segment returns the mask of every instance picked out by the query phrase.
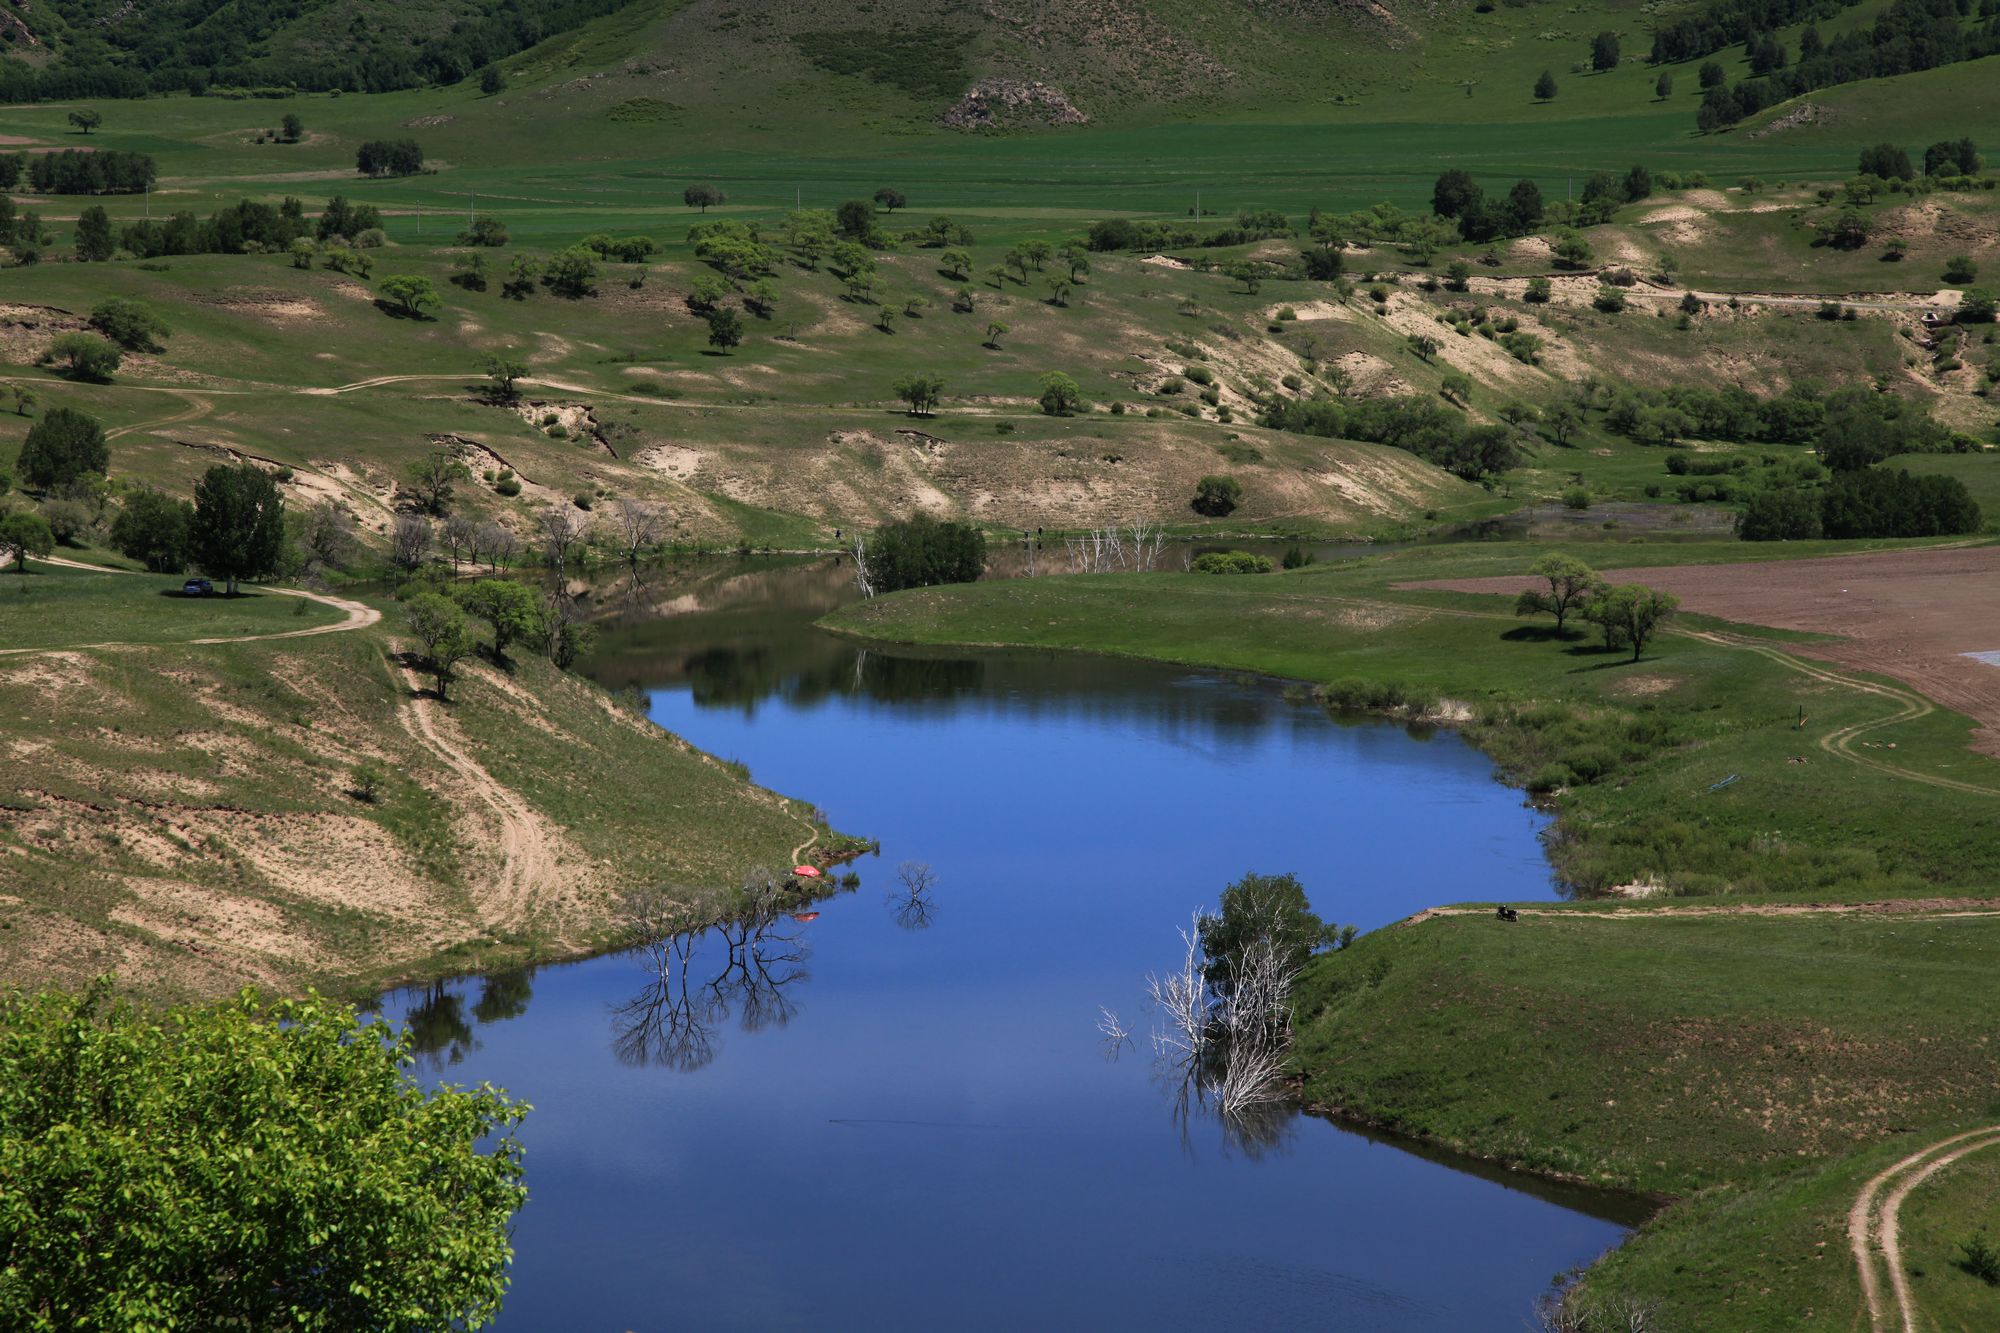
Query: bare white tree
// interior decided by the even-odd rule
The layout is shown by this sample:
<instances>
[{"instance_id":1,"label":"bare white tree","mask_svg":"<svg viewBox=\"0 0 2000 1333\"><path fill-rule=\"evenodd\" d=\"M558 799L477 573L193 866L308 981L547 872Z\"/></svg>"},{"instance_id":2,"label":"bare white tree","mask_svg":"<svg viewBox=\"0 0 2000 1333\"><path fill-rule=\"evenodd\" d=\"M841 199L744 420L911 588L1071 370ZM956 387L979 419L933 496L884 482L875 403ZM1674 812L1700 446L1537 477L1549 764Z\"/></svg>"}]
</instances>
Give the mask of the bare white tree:
<instances>
[{"instance_id":1,"label":"bare white tree","mask_svg":"<svg viewBox=\"0 0 2000 1333\"><path fill-rule=\"evenodd\" d=\"M453 513L442 526L442 538L451 558L453 569L456 574L462 553L475 561L480 529L476 520L464 513Z\"/></svg>"},{"instance_id":2,"label":"bare white tree","mask_svg":"<svg viewBox=\"0 0 2000 1333\"><path fill-rule=\"evenodd\" d=\"M1160 525L1143 519L1134 519L1129 526L1127 534L1130 568L1136 572L1149 572L1154 570L1163 551L1165 541L1164 532Z\"/></svg>"},{"instance_id":3,"label":"bare white tree","mask_svg":"<svg viewBox=\"0 0 2000 1333\"><path fill-rule=\"evenodd\" d=\"M641 554L659 545L666 520L666 514L660 506L627 497L619 500L613 512L613 523L620 547L635 577Z\"/></svg>"},{"instance_id":4,"label":"bare white tree","mask_svg":"<svg viewBox=\"0 0 2000 1333\"><path fill-rule=\"evenodd\" d=\"M851 552L854 564L856 584L864 599L871 598L875 595L875 586L865 539L858 531L852 539Z\"/></svg>"},{"instance_id":5,"label":"bare white tree","mask_svg":"<svg viewBox=\"0 0 2000 1333\"><path fill-rule=\"evenodd\" d=\"M1181 930L1185 953L1180 969L1164 976L1148 973L1147 995L1161 1016L1151 1036L1157 1062L1163 1071L1178 1077L1185 1083L1196 1081L1208 1049L1210 1026L1208 986L1201 965L1199 940L1205 913L1197 909L1192 915L1191 928Z\"/></svg>"},{"instance_id":6,"label":"bare white tree","mask_svg":"<svg viewBox=\"0 0 2000 1333\"><path fill-rule=\"evenodd\" d=\"M422 564L430 551L433 539L433 528L430 520L420 515L404 514L397 518L391 532L391 559L398 567L413 572Z\"/></svg>"},{"instance_id":7,"label":"bare white tree","mask_svg":"<svg viewBox=\"0 0 2000 1333\"><path fill-rule=\"evenodd\" d=\"M317 501L305 510L301 527L301 543L308 557L309 564L316 567L340 567L355 544L354 525L347 512L331 499Z\"/></svg>"},{"instance_id":8,"label":"bare white tree","mask_svg":"<svg viewBox=\"0 0 2000 1333\"><path fill-rule=\"evenodd\" d=\"M511 530L498 523L488 523L480 529L477 540L480 554L488 565L493 568L512 565L519 548L519 541Z\"/></svg>"},{"instance_id":9,"label":"bare white tree","mask_svg":"<svg viewBox=\"0 0 2000 1333\"><path fill-rule=\"evenodd\" d=\"M560 578L564 576L571 551L584 535L585 521L579 512L570 505L555 503L544 508L537 521L542 550L556 576Z\"/></svg>"},{"instance_id":10,"label":"bare white tree","mask_svg":"<svg viewBox=\"0 0 2000 1333\"><path fill-rule=\"evenodd\" d=\"M1101 1007L1097 1026L1105 1041L1107 1060L1116 1060L1130 1041L1128 1030L1117 1013L1107 1007Z\"/></svg>"}]
</instances>

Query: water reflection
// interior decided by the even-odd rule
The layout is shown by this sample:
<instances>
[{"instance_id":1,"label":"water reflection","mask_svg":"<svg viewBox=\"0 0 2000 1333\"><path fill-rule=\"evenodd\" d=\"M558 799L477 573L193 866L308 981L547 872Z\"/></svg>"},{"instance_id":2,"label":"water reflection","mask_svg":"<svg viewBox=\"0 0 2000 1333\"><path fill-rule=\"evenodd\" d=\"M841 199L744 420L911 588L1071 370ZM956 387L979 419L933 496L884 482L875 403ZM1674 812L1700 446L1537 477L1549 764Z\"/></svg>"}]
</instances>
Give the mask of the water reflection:
<instances>
[{"instance_id":1,"label":"water reflection","mask_svg":"<svg viewBox=\"0 0 2000 1333\"><path fill-rule=\"evenodd\" d=\"M733 924L666 937L637 952L648 960L648 982L638 993L612 1008L612 1049L621 1065L660 1067L687 1074L706 1067L717 1055L716 1031L734 1015L744 1033L786 1026L799 1011L799 998L792 990L809 978L805 965L811 951L804 930L789 913L771 913Z\"/></svg>"}]
</instances>

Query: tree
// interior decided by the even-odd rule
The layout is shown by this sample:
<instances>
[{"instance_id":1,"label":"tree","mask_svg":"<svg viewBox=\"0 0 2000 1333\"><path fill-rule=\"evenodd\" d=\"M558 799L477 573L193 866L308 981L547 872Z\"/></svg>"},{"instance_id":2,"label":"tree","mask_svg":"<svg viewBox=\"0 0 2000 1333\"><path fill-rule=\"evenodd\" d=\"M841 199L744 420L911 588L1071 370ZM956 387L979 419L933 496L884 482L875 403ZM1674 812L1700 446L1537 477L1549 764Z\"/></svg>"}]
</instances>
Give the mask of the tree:
<instances>
[{"instance_id":1,"label":"tree","mask_svg":"<svg viewBox=\"0 0 2000 1333\"><path fill-rule=\"evenodd\" d=\"M437 698L446 701L456 665L474 651L474 643L464 610L452 600L436 592L424 592L411 597L405 605L405 618L410 633L424 646L425 669L433 676Z\"/></svg>"},{"instance_id":2,"label":"tree","mask_svg":"<svg viewBox=\"0 0 2000 1333\"><path fill-rule=\"evenodd\" d=\"M630 568L636 576L640 556L660 543L667 514L660 506L627 497L620 499L613 512L613 523Z\"/></svg>"},{"instance_id":3,"label":"tree","mask_svg":"<svg viewBox=\"0 0 2000 1333\"><path fill-rule=\"evenodd\" d=\"M1437 338L1427 335L1414 333L1407 336L1406 342L1413 354L1426 363L1431 363L1441 348L1441 344Z\"/></svg>"},{"instance_id":4,"label":"tree","mask_svg":"<svg viewBox=\"0 0 2000 1333\"><path fill-rule=\"evenodd\" d=\"M1859 174L1887 179L1913 180L1916 173L1907 152L1898 146L1891 143L1883 142L1863 150L1859 159Z\"/></svg>"},{"instance_id":5,"label":"tree","mask_svg":"<svg viewBox=\"0 0 2000 1333\"><path fill-rule=\"evenodd\" d=\"M891 389L897 397L908 403L911 416L925 416L934 414L946 383L940 375L912 374L897 379Z\"/></svg>"},{"instance_id":6,"label":"tree","mask_svg":"<svg viewBox=\"0 0 2000 1333\"><path fill-rule=\"evenodd\" d=\"M91 326L129 352L157 353L165 350L164 343L172 332L160 317L147 306L135 300L115 297L102 301L92 308L88 318Z\"/></svg>"},{"instance_id":7,"label":"tree","mask_svg":"<svg viewBox=\"0 0 2000 1333\"><path fill-rule=\"evenodd\" d=\"M1663 70L1658 76L1655 85L1655 94L1657 99L1663 101L1671 97L1673 91L1674 83L1671 73Z\"/></svg>"},{"instance_id":8,"label":"tree","mask_svg":"<svg viewBox=\"0 0 2000 1333\"><path fill-rule=\"evenodd\" d=\"M1483 190L1464 169L1452 168L1441 174L1434 184L1432 206L1433 212L1440 217L1459 217L1469 209L1477 207L1483 200Z\"/></svg>"},{"instance_id":9,"label":"tree","mask_svg":"<svg viewBox=\"0 0 2000 1333\"><path fill-rule=\"evenodd\" d=\"M1285 970L1295 973L1318 951L1335 943L1342 935L1311 910L1304 888L1293 874L1263 875L1251 873L1224 889L1219 914L1200 917L1198 940L1205 959L1203 971L1208 983L1219 995L1231 995L1252 946L1274 945Z\"/></svg>"},{"instance_id":10,"label":"tree","mask_svg":"<svg viewBox=\"0 0 2000 1333\"><path fill-rule=\"evenodd\" d=\"M341 568L356 542L353 522L343 508L331 499L322 499L309 506L300 517L297 527L296 539L305 557L308 570L315 566Z\"/></svg>"},{"instance_id":11,"label":"tree","mask_svg":"<svg viewBox=\"0 0 2000 1333\"><path fill-rule=\"evenodd\" d=\"M431 520L422 514L406 513L397 516L390 530L390 560L395 567L407 573L415 573L426 561L431 551L436 533Z\"/></svg>"},{"instance_id":12,"label":"tree","mask_svg":"<svg viewBox=\"0 0 2000 1333\"><path fill-rule=\"evenodd\" d=\"M1064 372L1050 372L1043 375L1040 382L1041 393L1038 400L1043 413L1054 416L1066 416L1086 409L1087 405L1075 380Z\"/></svg>"},{"instance_id":13,"label":"tree","mask_svg":"<svg viewBox=\"0 0 2000 1333\"><path fill-rule=\"evenodd\" d=\"M584 534L584 522L572 505L556 503L546 506L539 516L538 526L543 554L551 568L559 579L565 576L569 553Z\"/></svg>"},{"instance_id":14,"label":"tree","mask_svg":"<svg viewBox=\"0 0 2000 1333\"><path fill-rule=\"evenodd\" d=\"M494 65L489 64L481 70L479 86L483 95L492 96L504 90L507 85L504 74Z\"/></svg>"},{"instance_id":15,"label":"tree","mask_svg":"<svg viewBox=\"0 0 2000 1333\"><path fill-rule=\"evenodd\" d=\"M1592 258L1592 249L1587 240L1578 232L1570 231L1562 234L1553 248L1553 255L1560 267L1578 269L1588 266Z\"/></svg>"},{"instance_id":16,"label":"tree","mask_svg":"<svg viewBox=\"0 0 2000 1333\"><path fill-rule=\"evenodd\" d=\"M940 257L940 264L946 274L956 280L963 280L967 274L972 259L967 251L953 248L945 250Z\"/></svg>"},{"instance_id":17,"label":"tree","mask_svg":"<svg viewBox=\"0 0 2000 1333\"><path fill-rule=\"evenodd\" d=\"M489 356L485 372L490 384L489 397L499 402L512 402L517 395L517 382L527 376L529 368L524 360L495 353Z\"/></svg>"},{"instance_id":18,"label":"tree","mask_svg":"<svg viewBox=\"0 0 2000 1333\"><path fill-rule=\"evenodd\" d=\"M248 990L229 1002L165 1013L108 1000L108 978L75 995L53 991L0 999L0 1064L11 1072L0 1092L0 1156L9 1162L9 1210L0 1224L0 1249L9 1255L9 1280L0 1291L0 1324L10 1328L132 1327L136 1301L153 1327L440 1329L483 1326L497 1316L511 1253L510 1220L524 1199L520 1147L511 1133L527 1109L492 1089L425 1091L409 1073L410 1038L317 996L267 1006Z\"/></svg>"},{"instance_id":19,"label":"tree","mask_svg":"<svg viewBox=\"0 0 2000 1333\"><path fill-rule=\"evenodd\" d=\"M74 235L74 246L78 259L87 262L103 261L111 258L116 249L107 212L101 206L93 205L83 209L78 218Z\"/></svg>"},{"instance_id":20,"label":"tree","mask_svg":"<svg viewBox=\"0 0 2000 1333\"><path fill-rule=\"evenodd\" d=\"M883 187L874 192L873 202L892 214L897 210L906 206L905 196L898 190L888 187Z\"/></svg>"},{"instance_id":21,"label":"tree","mask_svg":"<svg viewBox=\"0 0 2000 1333\"><path fill-rule=\"evenodd\" d=\"M542 605L535 592L523 584L504 578L485 578L460 587L454 593L455 599L465 611L488 625L492 638L491 657L496 664L506 663L508 645L533 639L542 632Z\"/></svg>"},{"instance_id":22,"label":"tree","mask_svg":"<svg viewBox=\"0 0 2000 1333\"><path fill-rule=\"evenodd\" d=\"M280 136L283 142L296 145L302 139L305 131L304 123L301 116L294 112L288 112L281 118Z\"/></svg>"},{"instance_id":23,"label":"tree","mask_svg":"<svg viewBox=\"0 0 2000 1333\"><path fill-rule=\"evenodd\" d=\"M1036 271L1041 271L1053 255L1054 251L1053 246L1047 241L1036 239L1023 242L1019 248L1022 255Z\"/></svg>"},{"instance_id":24,"label":"tree","mask_svg":"<svg viewBox=\"0 0 2000 1333\"><path fill-rule=\"evenodd\" d=\"M457 235L456 244L463 246L475 246L491 248L505 247L511 239L504 220L492 216L478 217L464 230Z\"/></svg>"},{"instance_id":25,"label":"tree","mask_svg":"<svg viewBox=\"0 0 2000 1333\"><path fill-rule=\"evenodd\" d=\"M1558 84L1551 71L1545 69L1537 79L1533 88L1533 93L1536 100L1544 103L1554 100L1558 91Z\"/></svg>"},{"instance_id":26,"label":"tree","mask_svg":"<svg viewBox=\"0 0 2000 1333\"><path fill-rule=\"evenodd\" d=\"M424 168L424 156L420 147L413 139L375 140L363 142L357 150L356 165L358 171L371 177L392 176L407 176L421 173Z\"/></svg>"},{"instance_id":27,"label":"tree","mask_svg":"<svg viewBox=\"0 0 2000 1333\"><path fill-rule=\"evenodd\" d=\"M27 511L13 511L0 516L0 551L11 557L17 574L26 574L28 556L46 557L54 550L55 538L49 524L41 515Z\"/></svg>"},{"instance_id":28,"label":"tree","mask_svg":"<svg viewBox=\"0 0 2000 1333\"><path fill-rule=\"evenodd\" d=\"M1641 584L1622 584L1608 588L1590 604L1589 618L1631 645L1633 662L1639 661L1645 646L1675 613L1680 605L1677 597Z\"/></svg>"},{"instance_id":29,"label":"tree","mask_svg":"<svg viewBox=\"0 0 2000 1333\"><path fill-rule=\"evenodd\" d=\"M429 278L416 275L386 275L380 286L381 294L395 312L409 318L425 318L426 311L439 305L438 293Z\"/></svg>"},{"instance_id":30,"label":"tree","mask_svg":"<svg viewBox=\"0 0 2000 1333\"><path fill-rule=\"evenodd\" d=\"M1225 475L1208 475L1199 479L1191 506L1196 512L1206 517L1218 518L1227 516L1240 505L1243 494L1241 485L1234 477Z\"/></svg>"},{"instance_id":31,"label":"tree","mask_svg":"<svg viewBox=\"0 0 2000 1333\"><path fill-rule=\"evenodd\" d=\"M1550 406L1543 415L1543 420L1548 429L1550 437L1560 446L1567 447L1582 423L1580 415L1572 405L1566 402L1558 401Z\"/></svg>"},{"instance_id":32,"label":"tree","mask_svg":"<svg viewBox=\"0 0 2000 1333\"><path fill-rule=\"evenodd\" d=\"M1059 252L1060 256L1069 269L1069 275L1071 283L1078 283L1092 271L1089 256L1088 247L1076 242L1071 242L1064 245Z\"/></svg>"},{"instance_id":33,"label":"tree","mask_svg":"<svg viewBox=\"0 0 2000 1333\"><path fill-rule=\"evenodd\" d=\"M111 528L112 544L126 557L140 561L153 573L180 573L186 566L190 556L189 533L193 510L188 502L172 498L151 487L143 487L128 494Z\"/></svg>"},{"instance_id":34,"label":"tree","mask_svg":"<svg viewBox=\"0 0 2000 1333\"><path fill-rule=\"evenodd\" d=\"M1984 164L1971 138L1961 138L1954 141L1940 141L1927 147L1924 158L1924 175L1977 175Z\"/></svg>"},{"instance_id":35,"label":"tree","mask_svg":"<svg viewBox=\"0 0 2000 1333\"><path fill-rule=\"evenodd\" d=\"M102 124L102 114L94 109L79 109L70 111L67 117L68 123L77 127L84 135L88 135Z\"/></svg>"},{"instance_id":36,"label":"tree","mask_svg":"<svg viewBox=\"0 0 2000 1333\"><path fill-rule=\"evenodd\" d=\"M1539 558L1530 568L1531 574L1547 581L1547 593L1532 589L1521 592L1514 613L1518 616L1548 613L1555 617L1558 635L1563 632L1568 615L1596 598L1604 589L1604 580L1585 562L1567 554L1553 553Z\"/></svg>"},{"instance_id":37,"label":"tree","mask_svg":"<svg viewBox=\"0 0 2000 1333\"><path fill-rule=\"evenodd\" d=\"M1601 72L1615 68L1620 58L1620 45L1617 33L1608 30L1599 32L1593 40L1591 50L1591 62L1593 70Z\"/></svg>"},{"instance_id":38,"label":"tree","mask_svg":"<svg viewBox=\"0 0 2000 1333\"><path fill-rule=\"evenodd\" d=\"M239 580L262 578L276 571L283 557L285 532L283 501L273 477L252 463L212 466L196 485L194 511L189 530L190 549L196 563L210 576L224 578L228 595L235 595Z\"/></svg>"},{"instance_id":39,"label":"tree","mask_svg":"<svg viewBox=\"0 0 2000 1333\"><path fill-rule=\"evenodd\" d=\"M1049 283L1050 296L1049 303L1059 307L1067 307L1068 299L1074 284L1067 278L1060 275L1051 276ZM1253 268L1250 291L1255 291L1254 281L1255 272Z\"/></svg>"},{"instance_id":40,"label":"tree","mask_svg":"<svg viewBox=\"0 0 2000 1333\"><path fill-rule=\"evenodd\" d=\"M876 235L876 207L869 199L850 199L842 203L835 211L836 230L839 235L864 244Z\"/></svg>"},{"instance_id":41,"label":"tree","mask_svg":"<svg viewBox=\"0 0 2000 1333\"><path fill-rule=\"evenodd\" d=\"M58 335L39 359L42 364L54 364L65 377L75 380L100 383L108 382L122 364L122 355L117 347L102 337L82 332L71 332Z\"/></svg>"},{"instance_id":42,"label":"tree","mask_svg":"<svg viewBox=\"0 0 2000 1333\"><path fill-rule=\"evenodd\" d=\"M971 524L940 520L921 514L910 519L889 524L878 529L862 543L862 555L873 591L881 592L976 581L984 570L987 552L985 534Z\"/></svg>"},{"instance_id":43,"label":"tree","mask_svg":"<svg viewBox=\"0 0 2000 1333\"><path fill-rule=\"evenodd\" d=\"M1978 277L1978 265L1970 256L1960 254L1949 257L1945 263L1942 275L1945 282L1955 285L1963 285L1973 283Z\"/></svg>"},{"instance_id":44,"label":"tree","mask_svg":"<svg viewBox=\"0 0 2000 1333\"><path fill-rule=\"evenodd\" d=\"M718 306L708 311L704 317L709 329L707 341L711 346L727 352L739 345L743 339L743 326L741 316L734 307Z\"/></svg>"},{"instance_id":45,"label":"tree","mask_svg":"<svg viewBox=\"0 0 2000 1333\"><path fill-rule=\"evenodd\" d=\"M595 253L579 244L559 250L550 257L543 274L543 281L547 287L558 295L574 299L594 294L598 271Z\"/></svg>"},{"instance_id":46,"label":"tree","mask_svg":"<svg viewBox=\"0 0 2000 1333\"><path fill-rule=\"evenodd\" d=\"M27 488L44 492L69 485L86 473L109 474L110 450L101 425L88 414L66 407L55 407L31 427L21 447L17 461L21 482Z\"/></svg>"},{"instance_id":47,"label":"tree","mask_svg":"<svg viewBox=\"0 0 2000 1333\"><path fill-rule=\"evenodd\" d=\"M440 448L406 465L406 485L424 513L442 517L449 509L456 484L472 479L470 471L453 450Z\"/></svg>"},{"instance_id":48,"label":"tree","mask_svg":"<svg viewBox=\"0 0 2000 1333\"><path fill-rule=\"evenodd\" d=\"M999 339L1008 332L1009 326L1003 322L997 321L990 321L986 329L986 337L984 345L993 349L999 349L1001 345Z\"/></svg>"}]
</instances>

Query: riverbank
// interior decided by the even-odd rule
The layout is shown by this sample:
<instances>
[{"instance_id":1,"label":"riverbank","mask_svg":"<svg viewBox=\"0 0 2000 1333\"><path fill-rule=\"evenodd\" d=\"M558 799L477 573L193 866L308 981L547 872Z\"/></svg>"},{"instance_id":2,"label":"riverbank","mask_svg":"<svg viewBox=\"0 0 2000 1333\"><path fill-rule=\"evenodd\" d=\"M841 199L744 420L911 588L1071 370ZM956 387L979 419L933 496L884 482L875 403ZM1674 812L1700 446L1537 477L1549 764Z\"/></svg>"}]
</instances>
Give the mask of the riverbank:
<instances>
[{"instance_id":1,"label":"riverbank","mask_svg":"<svg viewBox=\"0 0 2000 1333\"><path fill-rule=\"evenodd\" d=\"M1313 966L1302 987L1297 1068L1308 1104L1551 1176L1682 1199L1590 1273L1586 1295L1656 1305L1674 1329L1850 1328L1863 1296L1845 1232L1855 1189L1874 1169L1930 1139L2000 1114L2000 1093L1981 998L2000 954L2000 916L1990 911L1799 911L1878 900L1909 908L1928 898L1988 899L2000 873L1990 835L1995 763L1973 752L1967 718L1899 702L1897 686L1856 672L1798 669L1794 635L1688 619L1636 663L1516 620L1497 598L1395 585L1522 572L1533 554L1518 547L1425 549L1269 577L1113 576L938 588L855 606L828 618L842 632L894 641L1081 649L1267 673L1316 683L1333 700L1451 719L1516 782L1534 786L1558 763L1569 772L1544 793L1562 816L1550 857L1573 883L1629 900L1539 908L1506 925L1477 910L1375 932ZM1617 563L1679 564L1747 558L1736 546L1649 548Z\"/></svg>"},{"instance_id":2,"label":"riverbank","mask_svg":"<svg viewBox=\"0 0 2000 1333\"><path fill-rule=\"evenodd\" d=\"M733 911L747 866L780 867L826 832L811 808L755 786L740 768L692 749L590 683L518 648L503 667L479 657L462 664L449 704L431 696L398 642L396 607L382 620L328 626L321 607L265 595L211 604L132 595L143 578L59 569L8 580L9 619L24 627L1 642L0 696L9 729L10 796L0 806L0 982L74 986L113 970L125 989L159 1000L194 999L251 985L290 994L309 986L362 995L399 982L585 955L624 941L618 899L634 885L674 885L681 926L705 925Z\"/></svg>"}]
</instances>

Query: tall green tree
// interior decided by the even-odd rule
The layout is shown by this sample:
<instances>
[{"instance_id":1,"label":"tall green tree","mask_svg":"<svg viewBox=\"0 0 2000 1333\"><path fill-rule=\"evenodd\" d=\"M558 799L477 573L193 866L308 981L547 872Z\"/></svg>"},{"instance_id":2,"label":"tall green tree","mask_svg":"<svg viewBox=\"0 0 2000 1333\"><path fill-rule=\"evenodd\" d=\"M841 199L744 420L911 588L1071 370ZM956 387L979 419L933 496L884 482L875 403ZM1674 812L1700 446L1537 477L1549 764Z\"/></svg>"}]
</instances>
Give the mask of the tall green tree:
<instances>
[{"instance_id":1,"label":"tall green tree","mask_svg":"<svg viewBox=\"0 0 2000 1333\"><path fill-rule=\"evenodd\" d=\"M1087 405L1075 380L1063 372L1050 372L1043 375L1040 382L1041 392L1038 400L1043 413L1054 416L1066 416L1086 409Z\"/></svg>"},{"instance_id":2,"label":"tall green tree","mask_svg":"<svg viewBox=\"0 0 2000 1333\"><path fill-rule=\"evenodd\" d=\"M27 511L14 511L0 516L0 552L10 556L17 574L26 574L29 555L46 557L54 550L55 541L53 532L47 521L38 514Z\"/></svg>"},{"instance_id":3,"label":"tall green tree","mask_svg":"<svg viewBox=\"0 0 2000 1333\"><path fill-rule=\"evenodd\" d=\"M1556 630L1560 634L1569 615L1601 594L1605 586L1603 578L1584 561L1564 553L1551 553L1536 560L1530 567L1531 574L1547 582L1547 591L1532 589L1523 591L1517 600L1515 615L1552 614L1556 620Z\"/></svg>"},{"instance_id":4,"label":"tall green tree","mask_svg":"<svg viewBox=\"0 0 2000 1333\"><path fill-rule=\"evenodd\" d=\"M74 248L79 260L90 262L109 260L115 251L116 245L106 210L97 204L83 209L79 215L74 235Z\"/></svg>"},{"instance_id":5,"label":"tall green tree","mask_svg":"<svg viewBox=\"0 0 2000 1333\"><path fill-rule=\"evenodd\" d=\"M474 644L464 609L451 599L434 592L424 592L411 597L404 605L406 622L410 632L423 645L425 669L433 678L436 694L440 700L447 700L449 683L455 678L455 666L473 652Z\"/></svg>"},{"instance_id":6,"label":"tall green tree","mask_svg":"<svg viewBox=\"0 0 2000 1333\"><path fill-rule=\"evenodd\" d=\"M17 461L21 483L31 490L45 491L70 484L85 473L108 474L111 449L99 422L88 414L66 407L56 407L47 412L28 432Z\"/></svg>"},{"instance_id":7,"label":"tall green tree","mask_svg":"<svg viewBox=\"0 0 2000 1333\"><path fill-rule=\"evenodd\" d=\"M128 494L111 528L112 541L119 551L129 558L140 560L148 570L157 573L177 573L185 569L190 557L190 532L193 510L188 502L170 497L151 487L143 487Z\"/></svg>"},{"instance_id":8,"label":"tall green tree","mask_svg":"<svg viewBox=\"0 0 2000 1333\"><path fill-rule=\"evenodd\" d=\"M277 571L284 554L285 531L283 502L273 478L256 465L246 464L212 466L197 484L189 538L194 560L209 576L225 579L228 594L235 595L240 580L263 578Z\"/></svg>"},{"instance_id":9,"label":"tall green tree","mask_svg":"<svg viewBox=\"0 0 2000 1333\"><path fill-rule=\"evenodd\" d=\"M510 1224L525 1195L515 1128L528 1108L489 1088L425 1090L409 1075L409 1039L317 997L265 1006L250 992L212 1007L161 1013L109 1002L101 982L79 997L58 993L0 998L0 1153L7 1183L0 1215L0 1326L17 1330L100 1329L435 1330L484 1327L498 1315L511 1256Z\"/></svg>"},{"instance_id":10,"label":"tall green tree","mask_svg":"<svg viewBox=\"0 0 2000 1333\"><path fill-rule=\"evenodd\" d=\"M1551 71L1544 70L1536 80L1533 90L1534 96L1538 101L1546 103L1554 99L1557 94L1558 88L1557 82Z\"/></svg>"},{"instance_id":11,"label":"tall green tree","mask_svg":"<svg viewBox=\"0 0 2000 1333\"><path fill-rule=\"evenodd\" d=\"M543 613L540 600L529 587L508 579L487 578L460 587L453 596L466 611L489 626L492 638L491 654L495 662L504 664L510 644L532 640L543 632Z\"/></svg>"}]
</instances>

